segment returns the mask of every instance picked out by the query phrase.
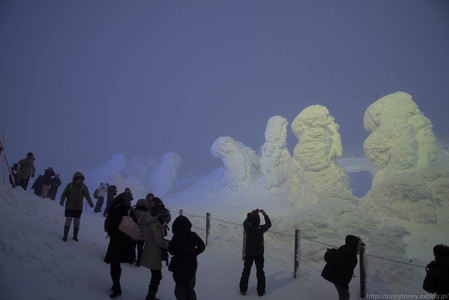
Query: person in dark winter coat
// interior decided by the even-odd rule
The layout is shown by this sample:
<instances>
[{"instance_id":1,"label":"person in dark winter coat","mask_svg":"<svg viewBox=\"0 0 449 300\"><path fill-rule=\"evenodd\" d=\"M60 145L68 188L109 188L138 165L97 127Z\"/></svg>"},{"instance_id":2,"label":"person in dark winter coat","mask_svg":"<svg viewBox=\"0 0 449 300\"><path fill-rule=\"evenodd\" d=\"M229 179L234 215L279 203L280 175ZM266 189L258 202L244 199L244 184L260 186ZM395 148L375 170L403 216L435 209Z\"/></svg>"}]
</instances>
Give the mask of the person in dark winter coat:
<instances>
[{"instance_id":1,"label":"person in dark winter coat","mask_svg":"<svg viewBox=\"0 0 449 300\"><path fill-rule=\"evenodd\" d=\"M67 198L65 205L65 215L66 219L64 227L64 232L63 241L67 241L68 233L73 219L74 221L73 240L78 241L78 235L80 224L80 218L82 213L83 205L83 200L85 197L90 206L93 207L93 203L88 190L87 186L83 183L84 179L84 175L80 172L75 172L73 176L72 182L67 185L62 194L60 200L60 205L63 206L66 198Z\"/></svg>"},{"instance_id":2,"label":"person in dark winter coat","mask_svg":"<svg viewBox=\"0 0 449 300\"><path fill-rule=\"evenodd\" d=\"M56 174L55 173L52 167L50 167L45 170L42 180L42 191L41 195L40 195L43 199L47 197L47 193L48 193L51 182L52 177Z\"/></svg>"},{"instance_id":3,"label":"person in dark winter coat","mask_svg":"<svg viewBox=\"0 0 449 300\"><path fill-rule=\"evenodd\" d=\"M423 289L430 293L436 293L435 299L441 300L445 299L445 300L449 299L449 246L439 244L441 245L436 245L433 249L435 260L429 263L426 268L427 273L423 283Z\"/></svg>"},{"instance_id":4,"label":"person in dark winter coat","mask_svg":"<svg viewBox=\"0 0 449 300\"><path fill-rule=\"evenodd\" d=\"M34 158L33 153L29 152L26 158L19 161L18 164L20 165L18 170L17 175L19 179L19 184L25 191L27 188L30 177L34 177L35 173L35 169L34 164L35 156Z\"/></svg>"},{"instance_id":5,"label":"person in dark winter coat","mask_svg":"<svg viewBox=\"0 0 449 300\"><path fill-rule=\"evenodd\" d=\"M169 268L173 273L173 277L176 284L175 289L175 295L178 300L196 300L196 294L194 290L196 280L197 260L197 256L205 250L205 245L203 241L196 233L191 231L192 223L184 216L178 216L173 223L172 229L173 235L172 239L169 245L168 251L173 255Z\"/></svg>"},{"instance_id":6,"label":"person in dark winter coat","mask_svg":"<svg viewBox=\"0 0 449 300\"><path fill-rule=\"evenodd\" d=\"M130 206L132 206L131 203L132 199L133 201L133 196L131 191L130 188L125 188L124 195L125 193L125 199L126 203Z\"/></svg>"},{"instance_id":7,"label":"person in dark winter coat","mask_svg":"<svg viewBox=\"0 0 449 300\"><path fill-rule=\"evenodd\" d=\"M144 199L140 199L137 203L135 209L133 210L136 216L140 231L140 236L134 243L134 254L137 247L137 257L135 265L140 268L143 249L148 232L148 227L146 224L150 218L155 218L152 217L148 208L148 202Z\"/></svg>"},{"instance_id":8,"label":"person in dark winter coat","mask_svg":"<svg viewBox=\"0 0 449 300\"><path fill-rule=\"evenodd\" d=\"M38 175L38 176L34 182L31 188L33 191L34 189L34 194L38 196L41 196L42 192L42 185L43 177L42 175Z\"/></svg>"},{"instance_id":9,"label":"person in dark winter coat","mask_svg":"<svg viewBox=\"0 0 449 300\"><path fill-rule=\"evenodd\" d=\"M61 181L59 177L59 174L56 174L51 180L50 186L49 190L47 194L47 198L50 198L51 200L55 200L58 189L58 188L61 184Z\"/></svg>"},{"instance_id":10,"label":"person in dark winter coat","mask_svg":"<svg viewBox=\"0 0 449 300\"><path fill-rule=\"evenodd\" d=\"M257 288L258 295L261 296L265 294L265 288L264 257L264 242L263 235L271 226L271 220L264 210L259 210L257 209L247 214L247 217L243 223L243 226L246 234L245 243L244 268L241 277L240 283L239 285L241 294L245 295L248 288L248 282L252 265L254 261L256 266ZM265 224L260 225L259 211L264 216Z\"/></svg>"},{"instance_id":11,"label":"person in dark winter coat","mask_svg":"<svg viewBox=\"0 0 449 300\"><path fill-rule=\"evenodd\" d=\"M148 293L145 300L158 300L156 296L160 282L162 279L162 259L161 255L162 249L167 249L169 244L168 240L164 239L165 235L165 226L168 219L165 213L166 210L163 204L161 200L159 200L163 205L152 206L151 215L153 218L149 219L146 225L149 226L144 248L143 251L141 265L151 270L151 278L148 290Z\"/></svg>"},{"instance_id":12,"label":"person in dark winter coat","mask_svg":"<svg viewBox=\"0 0 449 300\"><path fill-rule=\"evenodd\" d=\"M122 192L112 202L108 211L108 215L105 221L105 229L109 236L110 240L107 251L106 256L104 261L110 265L110 273L113 284L111 298L115 298L121 295L122 293L120 282L121 272L120 263L131 263L133 256L133 239L118 229L123 216L128 215L128 211L135 222L137 221L136 217L130 206L126 204L125 196Z\"/></svg>"},{"instance_id":13,"label":"person in dark winter coat","mask_svg":"<svg viewBox=\"0 0 449 300\"><path fill-rule=\"evenodd\" d=\"M354 269L358 263L357 256L360 250L362 243L359 237L348 235L345 239L345 244L334 251L327 259L327 263L322 271L321 276L335 285L339 295L339 300L346 300L350 299L349 288L349 283L353 276Z\"/></svg>"},{"instance_id":14,"label":"person in dark winter coat","mask_svg":"<svg viewBox=\"0 0 449 300\"><path fill-rule=\"evenodd\" d=\"M106 207L104 211L103 216L106 217L108 213L108 210L111 204L114 199L114 198L117 194L117 188L115 185L111 185L108 187L107 194L107 198Z\"/></svg>"}]
</instances>

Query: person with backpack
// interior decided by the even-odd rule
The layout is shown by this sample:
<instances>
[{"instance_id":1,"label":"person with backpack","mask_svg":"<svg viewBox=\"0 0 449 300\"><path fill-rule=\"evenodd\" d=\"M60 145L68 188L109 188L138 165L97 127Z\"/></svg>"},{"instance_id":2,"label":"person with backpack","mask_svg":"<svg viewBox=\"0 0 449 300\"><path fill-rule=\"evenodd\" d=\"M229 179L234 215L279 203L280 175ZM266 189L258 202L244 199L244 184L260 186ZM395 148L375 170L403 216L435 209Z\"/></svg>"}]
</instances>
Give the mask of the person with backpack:
<instances>
[{"instance_id":1,"label":"person with backpack","mask_svg":"<svg viewBox=\"0 0 449 300\"><path fill-rule=\"evenodd\" d=\"M35 158L32 154L34 153L28 152L26 158L21 160L18 162L19 166L18 173L17 171L17 176L19 180L19 184L25 191L27 188L30 177L34 177L35 173L35 169L34 164Z\"/></svg>"},{"instance_id":2,"label":"person with backpack","mask_svg":"<svg viewBox=\"0 0 449 300\"><path fill-rule=\"evenodd\" d=\"M263 296L265 293L266 281L265 283L264 262L264 242L263 235L271 226L271 221L269 217L263 209L262 210L256 209L249 213L243 223L244 230L246 235L245 242L244 268L241 277L239 287L242 295L246 294L248 287L248 282L252 265L254 261L256 266L257 288L257 292L259 296ZM259 211L264 216L265 224L260 225L260 220Z\"/></svg>"},{"instance_id":3,"label":"person with backpack","mask_svg":"<svg viewBox=\"0 0 449 300\"><path fill-rule=\"evenodd\" d=\"M196 281L197 260L197 256L205 250L205 245L203 241L196 233L191 231L192 225L188 218L184 216L178 216L173 223L172 229L173 235L169 245L168 252L173 255L168 269L173 272L173 277L176 284L175 287L175 295L177 300L196 300L196 294L194 289Z\"/></svg>"},{"instance_id":4,"label":"person with backpack","mask_svg":"<svg viewBox=\"0 0 449 300\"><path fill-rule=\"evenodd\" d=\"M105 230L108 234L110 239L106 255L104 261L110 265L110 273L113 284L111 298L115 298L121 295L122 293L120 282L121 274L121 270L120 263L130 263L133 258L133 239L118 229L123 217L129 215L136 223L137 221L136 216L129 205L127 204L124 193L120 193L113 201L108 210L108 214L105 220Z\"/></svg>"},{"instance_id":5,"label":"person with backpack","mask_svg":"<svg viewBox=\"0 0 449 300\"><path fill-rule=\"evenodd\" d=\"M145 300L157 300L156 296L160 282L162 278L162 249L167 249L169 245L169 241L163 238L166 236L166 224L171 220L170 214L159 198L156 197L152 199L151 214L154 218L148 220L146 225L149 226L144 248L143 251L141 265L151 270L151 278L148 290L148 293Z\"/></svg>"},{"instance_id":6,"label":"person with backpack","mask_svg":"<svg viewBox=\"0 0 449 300\"><path fill-rule=\"evenodd\" d=\"M94 210L95 213L97 213L101 212L101 208L103 205L104 201L104 197L106 194L108 190L109 185L106 183L100 183L100 186L95 190L94 194L94 198L98 199L97 200Z\"/></svg>"},{"instance_id":7,"label":"person with backpack","mask_svg":"<svg viewBox=\"0 0 449 300\"><path fill-rule=\"evenodd\" d=\"M350 300L349 287L349 283L353 276L354 269L358 262L357 255L360 251L362 244L360 238L353 235L347 235L345 239L345 244L337 249L328 249L325 255L326 264L321 274L321 276L335 285L339 296L339 300Z\"/></svg>"},{"instance_id":8,"label":"person with backpack","mask_svg":"<svg viewBox=\"0 0 449 300\"><path fill-rule=\"evenodd\" d=\"M68 233L73 219L74 226L73 231L73 240L78 241L78 235L80 224L80 220L82 212L83 206L83 200L85 197L88 202L90 207L93 207L93 203L91 198L87 186L83 182L85 178L81 172L75 172L71 183L67 184L61 196L60 201L60 205L63 206L65 201L65 214L66 220L64 226L64 230L63 241L67 241Z\"/></svg>"},{"instance_id":9,"label":"person with backpack","mask_svg":"<svg viewBox=\"0 0 449 300\"><path fill-rule=\"evenodd\" d=\"M426 268L426 276L423 283L423 289L430 293L436 293L435 297L434 299L438 300L449 299L449 246L440 244L434 246L433 251L435 260L429 263Z\"/></svg>"}]
</instances>

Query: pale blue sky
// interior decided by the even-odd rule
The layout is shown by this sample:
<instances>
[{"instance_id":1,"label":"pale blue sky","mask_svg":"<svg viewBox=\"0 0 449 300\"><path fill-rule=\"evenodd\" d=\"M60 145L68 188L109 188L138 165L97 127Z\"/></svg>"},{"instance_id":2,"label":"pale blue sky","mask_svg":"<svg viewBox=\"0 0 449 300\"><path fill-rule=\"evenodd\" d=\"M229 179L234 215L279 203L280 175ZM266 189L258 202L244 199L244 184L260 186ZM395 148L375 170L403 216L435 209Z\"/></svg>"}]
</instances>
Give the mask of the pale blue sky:
<instances>
[{"instance_id":1,"label":"pale blue sky","mask_svg":"<svg viewBox=\"0 0 449 300\"><path fill-rule=\"evenodd\" d=\"M114 153L121 152L129 158L133 156L158 159L166 152L178 152L183 160L182 174L205 175L223 164L210 154L210 147L216 138L223 135L230 136L257 151L263 144L266 123L271 116L281 115L290 122L307 106L317 104L325 105L340 125L344 154L361 147L367 135L363 128L363 114L366 108L378 98L397 91L408 92L433 124L437 138L449 140L447 116L449 105L449 1L394 0L356 1L297 1L236 0L216 1L62 1L58 0L24 1L0 0L0 129L4 132L9 160L13 163L22 158L30 151L35 153L38 174L51 165L59 173L72 175L75 170L92 170L105 164ZM297 142L289 128L288 144L291 151Z\"/></svg>"}]
</instances>

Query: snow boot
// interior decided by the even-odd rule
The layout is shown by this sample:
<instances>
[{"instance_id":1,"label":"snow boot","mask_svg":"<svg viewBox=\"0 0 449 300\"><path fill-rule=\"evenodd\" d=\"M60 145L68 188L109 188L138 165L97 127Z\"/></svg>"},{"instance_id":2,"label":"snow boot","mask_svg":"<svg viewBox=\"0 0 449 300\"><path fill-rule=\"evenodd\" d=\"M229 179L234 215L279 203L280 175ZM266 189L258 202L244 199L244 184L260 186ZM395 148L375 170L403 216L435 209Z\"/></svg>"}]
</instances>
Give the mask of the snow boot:
<instances>
[{"instance_id":1,"label":"snow boot","mask_svg":"<svg viewBox=\"0 0 449 300\"><path fill-rule=\"evenodd\" d=\"M78 237L79 227L74 227L73 232L73 240L78 241Z\"/></svg>"},{"instance_id":2,"label":"snow boot","mask_svg":"<svg viewBox=\"0 0 449 300\"><path fill-rule=\"evenodd\" d=\"M70 227L71 226L64 226L64 235L62 240L66 242L67 240L68 234Z\"/></svg>"},{"instance_id":3,"label":"snow boot","mask_svg":"<svg viewBox=\"0 0 449 300\"><path fill-rule=\"evenodd\" d=\"M149 286L148 294L145 299L146 300L159 300L161 299L157 298L156 297L157 290L150 289L152 288L150 287Z\"/></svg>"}]
</instances>

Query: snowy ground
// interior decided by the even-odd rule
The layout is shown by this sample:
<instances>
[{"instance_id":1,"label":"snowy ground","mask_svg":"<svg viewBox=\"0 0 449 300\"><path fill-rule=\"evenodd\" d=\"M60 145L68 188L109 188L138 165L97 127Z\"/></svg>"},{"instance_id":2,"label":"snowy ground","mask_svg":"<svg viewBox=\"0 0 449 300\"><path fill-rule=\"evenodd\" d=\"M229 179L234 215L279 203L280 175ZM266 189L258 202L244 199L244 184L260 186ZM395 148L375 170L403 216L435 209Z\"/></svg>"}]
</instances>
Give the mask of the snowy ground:
<instances>
[{"instance_id":1,"label":"snowy ground","mask_svg":"<svg viewBox=\"0 0 449 300\"><path fill-rule=\"evenodd\" d=\"M96 214L88 207L82 216L78 243L70 239L66 242L61 241L64 221L64 208L59 205L59 201L54 202L48 199L42 199L20 189L12 189L1 185L0 193L0 299L16 300L31 299L107 299L112 285L109 273L109 266L102 261L108 244L103 227L104 219L101 214ZM265 271L267 279L267 293L262 299L338 299L334 286L320 277L320 273L325 261L313 262L301 261L297 279L293 277L294 232L278 231L277 225L288 212L289 207L288 203L279 203L274 195L255 195L255 197L233 201L231 195L226 193L214 194L214 183L203 180L198 183L196 188L202 190L203 197L199 199L194 188L165 200L171 211L174 218L181 208L194 225L193 229L205 240L205 211L211 212L211 227L208 246L205 252L198 257L199 262L196 291L199 299L208 300L243 299L259 299L256 289L255 269L251 275L248 293L245 297L239 294L238 285L243 265L241 260L242 230L241 224L247 211L260 207L266 209L273 221L273 227L265 236ZM122 264L122 286L123 294L120 299L145 299L151 273L148 269ZM164 265L163 278L158 295L163 300L174 300L174 284L171 274ZM351 299L360 299L358 272L350 285ZM388 290L371 282L369 293L375 290L379 293ZM314 245L317 252L324 253L326 245ZM409 294L408 287L404 287L404 294ZM305 242L300 247L308 247ZM390 299L387 294L383 299Z\"/></svg>"}]
</instances>

